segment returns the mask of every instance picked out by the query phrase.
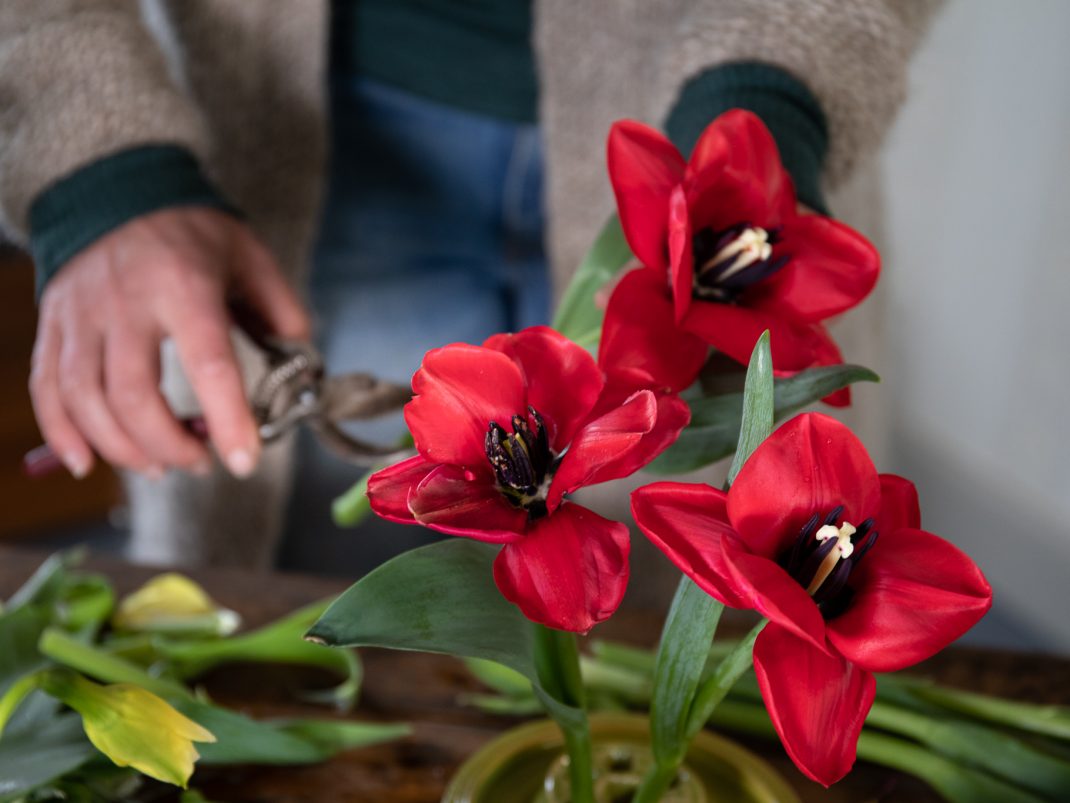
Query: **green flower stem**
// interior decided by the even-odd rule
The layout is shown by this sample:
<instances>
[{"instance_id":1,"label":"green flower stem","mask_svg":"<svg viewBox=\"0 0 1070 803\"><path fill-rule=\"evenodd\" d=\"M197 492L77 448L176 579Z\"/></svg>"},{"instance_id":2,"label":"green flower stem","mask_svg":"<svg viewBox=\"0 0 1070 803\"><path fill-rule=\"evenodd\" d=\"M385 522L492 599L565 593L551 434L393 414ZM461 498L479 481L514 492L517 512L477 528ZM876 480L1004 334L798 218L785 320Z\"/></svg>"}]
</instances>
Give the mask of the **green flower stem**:
<instances>
[{"instance_id":1,"label":"green flower stem","mask_svg":"<svg viewBox=\"0 0 1070 803\"><path fill-rule=\"evenodd\" d=\"M368 480L373 473L384 468L386 464L376 464L352 486L340 496L332 500L331 509L333 521L337 526L346 528L355 527L363 521L371 512L370 502L367 496Z\"/></svg>"},{"instance_id":2,"label":"green flower stem","mask_svg":"<svg viewBox=\"0 0 1070 803\"><path fill-rule=\"evenodd\" d=\"M689 715L686 733L689 741L702 729L718 705L725 697L740 677L752 667L754 642L768 621L763 619L752 629L718 665L713 674L702 685L694 700Z\"/></svg>"},{"instance_id":3,"label":"green flower stem","mask_svg":"<svg viewBox=\"0 0 1070 803\"><path fill-rule=\"evenodd\" d=\"M1003 699L938 685L926 680L905 675L882 675L878 683L878 696L882 691L897 692L905 691L923 701L985 721L1064 740L1070 740L1070 707L1054 705L1043 705Z\"/></svg>"},{"instance_id":4,"label":"green flower stem","mask_svg":"<svg viewBox=\"0 0 1070 803\"><path fill-rule=\"evenodd\" d=\"M20 678L11 685L0 699L0 736L9 720L24 699L31 693L40 688L44 680L47 669L28 673Z\"/></svg>"},{"instance_id":5,"label":"green flower stem","mask_svg":"<svg viewBox=\"0 0 1070 803\"><path fill-rule=\"evenodd\" d=\"M652 803L659 800L671 782L687 751L690 739L687 733L688 715L699 686L711 643L724 608L723 604L713 599L686 575L681 580L666 619L655 660L650 720L652 748L654 762L637 791L634 799L635 803Z\"/></svg>"},{"instance_id":6,"label":"green flower stem","mask_svg":"<svg viewBox=\"0 0 1070 803\"><path fill-rule=\"evenodd\" d=\"M588 722L584 711L586 698L580 667L579 652L574 634L535 624L534 653L536 668L540 682L547 693L560 702L584 712L582 716L573 721L557 720L563 733L569 758L572 803L594 803L592 746Z\"/></svg>"},{"instance_id":7,"label":"green flower stem","mask_svg":"<svg viewBox=\"0 0 1070 803\"><path fill-rule=\"evenodd\" d=\"M40 652L58 663L79 671L104 683L127 683L139 686L160 696L186 698L191 697L190 692L181 684L153 676L134 664L90 645L82 643L56 628L48 628L42 633L38 646Z\"/></svg>"}]
</instances>

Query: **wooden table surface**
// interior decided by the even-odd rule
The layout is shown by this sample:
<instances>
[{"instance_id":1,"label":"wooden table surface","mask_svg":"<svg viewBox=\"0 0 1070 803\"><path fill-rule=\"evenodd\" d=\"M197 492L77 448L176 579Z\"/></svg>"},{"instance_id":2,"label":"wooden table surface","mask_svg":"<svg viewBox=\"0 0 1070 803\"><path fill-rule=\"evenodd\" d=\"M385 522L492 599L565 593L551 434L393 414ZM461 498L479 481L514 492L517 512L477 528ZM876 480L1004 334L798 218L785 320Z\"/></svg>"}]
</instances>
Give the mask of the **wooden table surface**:
<instances>
[{"instance_id":1,"label":"wooden table surface","mask_svg":"<svg viewBox=\"0 0 1070 803\"><path fill-rule=\"evenodd\" d=\"M307 767L270 768L256 767L203 768L194 775L193 785L212 800L239 803L267 801L282 803L342 803L373 801L377 803L431 803L438 800L449 777L471 752L519 720L488 716L456 704L457 693L478 688L459 662L449 657L363 649L365 677L356 719L410 722L413 735L398 742L351 751L323 764ZM1070 704L1070 660L1058 657L952 647L916 670L944 683L1029 701ZM343 591L345 582L299 575L256 573L231 569L206 569L190 572L222 604L242 613L247 628L261 625L310 602ZM311 671L283 667L227 668L204 679L212 698L257 718L296 715L330 717L328 709L294 703L296 691L331 680ZM766 743L741 740L777 767L806 801L916 803L941 799L910 777L862 763L845 779L827 791L800 775L779 747ZM0 598L7 598L45 557L40 551L0 547ZM660 627L659 617L633 616L612 620L598 629L597 636L652 646ZM121 594L134 589L157 571L94 557L87 567L107 574ZM159 802L176 799L162 787L151 799Z\"/></svg>"}]
</instances>

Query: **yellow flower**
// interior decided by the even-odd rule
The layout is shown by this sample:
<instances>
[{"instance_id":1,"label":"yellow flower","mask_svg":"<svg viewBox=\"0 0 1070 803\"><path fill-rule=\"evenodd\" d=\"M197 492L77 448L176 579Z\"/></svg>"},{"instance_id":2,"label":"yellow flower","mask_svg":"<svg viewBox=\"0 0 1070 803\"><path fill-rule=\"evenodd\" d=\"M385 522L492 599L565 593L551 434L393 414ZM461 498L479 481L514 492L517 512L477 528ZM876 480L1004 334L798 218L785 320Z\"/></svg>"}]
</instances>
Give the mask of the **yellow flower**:
<instances>
[{"instance_id":1,"label":"yellow flower","mask_svg":"<svg viewBox=\"0 0 1070 803\"><path fill-rule=\"evenodd\" d=\"M162 699L138 686L123 684L103 686L74 673L50 673L45 683L46 690L82 715L84 729L90 741L118 766L129 766L150 777L185 788L199 754L192 742L215 742L215 737L212 733L183 715Z\"/></svg>"},{"instance_id":2,"label":"yellow flower","mask_svg":"<svg viewBox=\"0 0 1070 803\"><path fill-rule=\"evenodd\" d=\"M240 626L240 617L234 612L220 607L198 584L181 574L167 573L153 578L138 590L122 600L111 622L116 629L143 631L212 633L218 635L230 635Z\"/></svg>"}]
</instances>

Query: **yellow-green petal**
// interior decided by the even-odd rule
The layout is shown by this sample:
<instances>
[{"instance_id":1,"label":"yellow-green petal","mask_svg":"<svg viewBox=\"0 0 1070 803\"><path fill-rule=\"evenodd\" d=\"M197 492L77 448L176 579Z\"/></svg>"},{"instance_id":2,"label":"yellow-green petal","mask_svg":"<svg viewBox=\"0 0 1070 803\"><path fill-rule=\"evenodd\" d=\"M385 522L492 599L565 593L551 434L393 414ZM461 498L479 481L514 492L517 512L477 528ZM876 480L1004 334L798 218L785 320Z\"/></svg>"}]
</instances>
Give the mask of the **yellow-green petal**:
<instances>
[{"instance_id":1,"label":"yellow-green petal","mask_svg":"<svg viewBox=\"0 0 1070 803\"><path fill-rule=\"evenodd\" d=\"M210 632L227 636L240 626L240 617L234 612L219 606L196 582L178 573L166 573L153 578L138 590L123 599L112 620L113 626L122 630L168 632Z\"/></svg>"},{"instance_id":2,"label":"yellow-green petal","mask_svg":"<svg viewBox=\"0 0 1070 803\"><path fill-rule=\"evenodd\" d=\"M199 755L193 742L214 742L215 738L211 732L178 712L164 700L140 687L128 684L100 685L74 673L49 684L49 690L82 715L85 731L90 741L118 766L129 766L148 776L161 781L185 787Z\"/></svg>"}]
</instances>

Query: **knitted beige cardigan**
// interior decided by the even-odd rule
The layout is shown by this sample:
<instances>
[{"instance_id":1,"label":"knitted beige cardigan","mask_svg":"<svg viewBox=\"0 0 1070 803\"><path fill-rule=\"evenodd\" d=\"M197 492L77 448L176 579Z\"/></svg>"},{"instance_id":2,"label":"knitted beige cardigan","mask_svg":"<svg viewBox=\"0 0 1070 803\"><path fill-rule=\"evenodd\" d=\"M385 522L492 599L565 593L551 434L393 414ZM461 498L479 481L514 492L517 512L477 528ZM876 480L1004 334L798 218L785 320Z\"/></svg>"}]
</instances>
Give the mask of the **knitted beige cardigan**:
<instances>
[{"instance_id":1,"label":"knitted beige cardigan","mask_svg":"<svg viewBox=\"0 0 1070 803\"><path fill-rule=\"evenodd\" d=\"M73 171L113 152L148 143L174 143L190 149L299 285L305 273L322 190L326 154L325 95L327 0L4 0L0 7L0 226L7 238L26 243L28 208L41 191ZM877 146L905 92L905 66L934 4L932 0L534 0L541 121L546 149L550 256L558 290L614 206L604 170L604 141L611 122L624 116L659 124L686 80L711 66L734 61L759 61L783 67L811 88L829 119L830 148L825 177L826 189L834 190ZM206 481L175 475L152 487L132 481L136 558L263 564L271 554L282 510L289 449L269 453L255 479L240 485L220 473ZM172 374L164 381L177 408L194 403L179 376ZM140 505L143 492L157 501Z\"/></svg>"}]
</instances>

